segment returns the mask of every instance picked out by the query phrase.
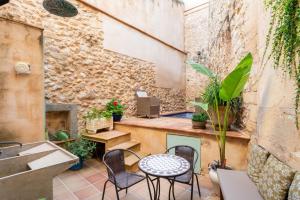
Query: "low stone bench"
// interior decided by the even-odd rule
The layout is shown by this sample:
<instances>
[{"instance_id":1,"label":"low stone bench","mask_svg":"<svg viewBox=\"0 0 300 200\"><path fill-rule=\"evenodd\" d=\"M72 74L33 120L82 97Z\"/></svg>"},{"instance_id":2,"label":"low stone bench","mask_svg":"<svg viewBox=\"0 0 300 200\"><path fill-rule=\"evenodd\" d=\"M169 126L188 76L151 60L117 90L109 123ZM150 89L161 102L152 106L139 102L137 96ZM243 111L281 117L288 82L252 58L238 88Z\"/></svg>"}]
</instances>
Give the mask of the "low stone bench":
<instances>
[{"instance_id":1,"label":"low stone bench","mask_svg":"<svg viewBox=\"0 0 300 200\"><path fill-rule=\"evenodd\" d=\"M250 154L250 158L248 162L248 167L247 171L240 171L217 169L217 173L221 190L221 199L228 200L269 200L273 199L284 200L300 200L300 172L292 168L278 159L261 146L257 145L253 145Z\"/></svg>"},{"instance_id":2,"label":"low stone bench","mask_svg":"<svg viewBox=\"0 0 300 200\"><path fill-rule=\"evenodd\" d=\"M247 172L243 171L236 171L230 170L218 169L217 172L219 179L220 186L222 194L224 200L263 200L254 182L248 177Z\"/></svg>"}]
</instances>

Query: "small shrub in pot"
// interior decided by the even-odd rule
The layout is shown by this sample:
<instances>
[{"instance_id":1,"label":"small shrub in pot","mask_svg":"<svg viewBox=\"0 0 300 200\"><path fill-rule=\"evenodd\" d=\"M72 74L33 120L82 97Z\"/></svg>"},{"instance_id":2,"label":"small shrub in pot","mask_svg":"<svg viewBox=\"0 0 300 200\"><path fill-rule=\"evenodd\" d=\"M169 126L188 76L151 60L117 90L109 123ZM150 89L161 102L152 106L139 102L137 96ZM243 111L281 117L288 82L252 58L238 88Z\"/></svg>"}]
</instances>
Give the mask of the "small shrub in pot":
<instances>
[{"instance_id":1,"label":"small shrub in pot","mask_svg":"<svg viewBox=\"0 0 300 200\"><path fill-rule=\"evenodd\" d=\"M205 113L196 113L198 114L194 114L192 118L192 124L194 129L205 129L206 127L206 123L208 119L208 115Z\"/></svg>"},{"instance_id":2,"label":"small shrub in pot","mask_svg":"<svg viewBox=\"0 0 300 200\"><path fill-rule=\"evenodd\" d=\"M106 105L106 110L112 113L114 123L115 122L116 122L120 121L124 113L125 105L123 105L119 99L114 98L110 100Z\"/></svg>"},{"instance_id":3,"label":"small shrub in pot","mask_svg":"<svg viewBox=\"0 0 300 200\"><path fill-rule=\"evenodd\" d=\"M80 137L76 141L68 143L67 148L68 151L75 155L79 157L79 162L74 165L69 169L73 170L78 170L82 168L84 160L85 160L91 157L93 153L96 148L96 144L95 143L84 139Z\"/></svg>"}]
</instances>

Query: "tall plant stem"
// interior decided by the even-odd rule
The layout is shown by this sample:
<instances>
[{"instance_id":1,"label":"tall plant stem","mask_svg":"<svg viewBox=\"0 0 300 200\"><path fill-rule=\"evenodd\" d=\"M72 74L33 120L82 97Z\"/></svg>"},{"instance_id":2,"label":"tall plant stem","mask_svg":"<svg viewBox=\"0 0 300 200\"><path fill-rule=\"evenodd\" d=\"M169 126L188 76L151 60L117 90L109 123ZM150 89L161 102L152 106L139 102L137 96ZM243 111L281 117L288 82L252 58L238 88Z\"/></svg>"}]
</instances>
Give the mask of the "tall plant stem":
<instances>
[{"instance_id":1,"label":"tall plant stem","mask_svg":"<svg viewBox=\"0 0 300 200\"><path fill-rule=\"evenodd\" d=\"M221 134L221 125L220 114L218 104L219 106L219 102L218 100L216 91L214 91L214 100L215 98L214 105L215 103L214 107L214 111L215 110L218 122L219 129L219 133L217 134L215 129L214 127L214 132L215 132L218 144L219 150L219 152L220 160L222 155L221 152L222 144L220 139L222 138L220 138ZM213 81L217 81L215 78Z\"/></svg>"},{"instance_id":2,"label":"tall plant stem","mask_svg":"<svg viewBox=\"0 0 300 200\"><path fill-rule=\"evenodd\" d=\"M224 168L226 167L226 160L225 156L226 150L225 152L226 148L226 137L228 121L229 112L230 106L229 102L227 102L225 110L224 119L224 123L222 124L224 124L223 128L221 132L221 140L220 157L221 167Z\"/></svg>"}]
</instances>

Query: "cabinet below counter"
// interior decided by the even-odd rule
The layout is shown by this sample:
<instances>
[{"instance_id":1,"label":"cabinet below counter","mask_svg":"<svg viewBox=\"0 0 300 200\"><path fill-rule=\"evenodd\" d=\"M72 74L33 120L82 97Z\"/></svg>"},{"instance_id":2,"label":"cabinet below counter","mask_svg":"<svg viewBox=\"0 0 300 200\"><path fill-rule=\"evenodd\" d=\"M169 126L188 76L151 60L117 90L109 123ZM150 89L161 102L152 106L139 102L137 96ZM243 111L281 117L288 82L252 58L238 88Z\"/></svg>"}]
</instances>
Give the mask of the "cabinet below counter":
<instances>
[{"instance_id":1,"label":"cabinet below counter","mask_svg":"<svg viewBox=\"0 0 300 200\"><path fill-rule=\"evenodd\" d=\"M114 124L115 130L131 133L131 138L141 142L141 151L153 154L164 153L168 147L172 145L181 144L185 145L189 144L195 148L196 147L201 159L199 159L199 167L204 173L208 173L208 165L211 161L219 159L219 155L218 146L215 135L212 130L208 129L203 130L201 129L192 129L192 124L190 120L185 119L163 118L150 119L138 118L130 118ZM226 152L227 164L235 169L242 170L246 169L247 161L248 144L250 140L249 136L241 132L231 131L228 132L227 141Z\"/></svg>"}]
</instances>

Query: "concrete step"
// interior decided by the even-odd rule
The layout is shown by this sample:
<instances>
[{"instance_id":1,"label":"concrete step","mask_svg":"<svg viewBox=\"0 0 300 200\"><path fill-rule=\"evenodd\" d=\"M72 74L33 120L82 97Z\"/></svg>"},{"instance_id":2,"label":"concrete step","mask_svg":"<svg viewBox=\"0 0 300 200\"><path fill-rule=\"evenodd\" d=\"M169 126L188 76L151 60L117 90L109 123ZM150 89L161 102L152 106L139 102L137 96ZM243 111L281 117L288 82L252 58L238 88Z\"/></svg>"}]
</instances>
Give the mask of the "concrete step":
<instances>
[{"instance_id":1,"label":"concrete step","mask_svg":"<svg viewBox=\"0 0 300 200\"><path fill-rule=\"evenodd\" d=\"M133 154L129 155L129 156L125 158L125 164L126 170L128 170L132 172L136 172L140 169L138 169L138 165L139 159L134 155ZM141 159L151 154L149 153L147 153L138 151L138 152L135 153L141 158Z\"/></svg>"},{"instance_id":2,"label":"concrete step","mask_svg":"<svg viewBox=\"0 0 300 200\"><path fill-rule=\"evenodd\" d=\"M110 151L116 149L129 149L133 151L139 150L140 146L140 142L139 141L131 140L129 141L127 141L114 146L108 148L107 150Z\"/></svg>"},{"instance_id":3,"label":"concrete step","mask_svg":"<svg viewBox=\"0 0 300 200\"><path fill-rule=\"evenodd\" d=\"M89 140L105 144L105 151L115 146L125 142L130 141L131 137L130 138L130 133L126 132L122 132L113 130L111 131L107 131L95 134L86 134L82 135L84 138Z\"/></svg>"}]
</instances>

